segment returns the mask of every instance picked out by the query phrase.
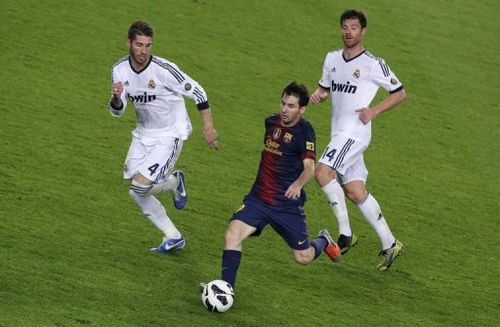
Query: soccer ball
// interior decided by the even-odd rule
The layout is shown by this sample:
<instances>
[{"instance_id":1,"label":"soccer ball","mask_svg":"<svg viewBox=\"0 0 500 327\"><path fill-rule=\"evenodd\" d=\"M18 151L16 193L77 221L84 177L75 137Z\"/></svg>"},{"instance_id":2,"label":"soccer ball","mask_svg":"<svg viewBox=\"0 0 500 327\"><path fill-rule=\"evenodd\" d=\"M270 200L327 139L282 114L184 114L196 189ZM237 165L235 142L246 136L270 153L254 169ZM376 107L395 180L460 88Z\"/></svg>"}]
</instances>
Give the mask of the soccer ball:
<instances>
[{"instance_id":1,"label":"soccer ball","mask_svg":"<svg viewBox=\"0 0 500 327\"><path fill-rule=\"evenodd\" d=\"M233 305L234 299L234 291L231 285L225 281L221 280L214 280L205 285L203 289L201 298L204 305L209 311L220 312L224 312L228 310Z\"/></svg>"}]
</instances>

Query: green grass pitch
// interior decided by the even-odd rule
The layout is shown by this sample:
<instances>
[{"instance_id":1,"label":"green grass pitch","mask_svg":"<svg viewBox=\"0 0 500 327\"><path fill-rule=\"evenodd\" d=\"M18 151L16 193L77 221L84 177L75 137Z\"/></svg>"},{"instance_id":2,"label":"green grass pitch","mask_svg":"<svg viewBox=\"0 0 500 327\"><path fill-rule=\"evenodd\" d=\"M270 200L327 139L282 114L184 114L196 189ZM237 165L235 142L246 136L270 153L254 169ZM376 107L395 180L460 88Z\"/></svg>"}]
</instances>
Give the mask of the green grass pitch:
<instances>
[{"instance_id":1,"label":"green grass pitch","mask_svg":"<svg viewBox=\"0 0 500 327\"><path fill-rule=\"evenodd\" d=\"M0 326L485 326L500 326L499 201L500 124L498 98L500 45L497 1L386 1L185 0L167 1L25 1L3 0L0 5L0 30L2 37L0 81ZM368 188L378 199L395 234L407 248L388 273L377 272L379 240L356 208L349 204L352 227L360 237L360 244L339 264L333 264L325 255L306 268L295 264L285 243L269 228L260 238L246 241L238 277L237 298L231 310L223 314L210 313L201 305L197 284L218 278L224 230L230 217L253 182L259 158L264 118L279 108L280 91L288 81L297 80L315 89L326 53L341 46L337 20L344 8L362 8L368 15L367 50L385 59L403 82L408 94L407 102L373 122L373 141L365 157L370 173ZM136 118L131 109L120 119L113 119L105 107L110 95L109 75L111 65L126 52L126 31L132 20L147 19L157 28L153 52L173 61L202 84L208 93L221 148L217 153L208 148L201 137L200 118L193 103L187 102L195 130L184 148L178 167L185 170L190 199L185 210L175 211L168 195L161 197L169 213L188 241L185 250L165 257L148 252L162 238L127 195L128 184L122 180L122 166ZM306 209L311 235L326 226L336 235L337 225L317 184L309 183ZM320 152L329 140L330 103L308 108L306 116L315 127Z\"/></svg>"}]
</instances>

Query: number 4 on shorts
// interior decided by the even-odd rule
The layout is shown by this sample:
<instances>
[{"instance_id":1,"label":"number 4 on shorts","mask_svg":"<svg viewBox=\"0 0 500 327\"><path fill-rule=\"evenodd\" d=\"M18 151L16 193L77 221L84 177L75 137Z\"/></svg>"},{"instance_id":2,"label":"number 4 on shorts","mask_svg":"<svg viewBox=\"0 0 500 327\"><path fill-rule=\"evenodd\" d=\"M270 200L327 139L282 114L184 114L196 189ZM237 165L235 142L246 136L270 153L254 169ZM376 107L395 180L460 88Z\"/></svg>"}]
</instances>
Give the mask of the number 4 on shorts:
<instances>
[{"instance_id":1,"label":"number 4 on shorts","mask_svg":"<svg viewBox=\"0 0 500 327\"><path fill-rule=\"evenodd\" d=\"M329 148L327 147L322 157L323 158L328 157L329 159L327 160L332 161L334 156L335 156L336 150L336 149L329 150Z\"/></svg>"},{"instance_id":2,"label":"number 4 on shorts","mask_svg":"<svg viewBox=\"0 0 500 327\"><path fill-rule=\"evenodd\" d=\"M153 175L158 168L159 166L159 164L157 163L149 167L148 168L149 172L150 170L150 175Z\"/></svg>"}]
</instances>

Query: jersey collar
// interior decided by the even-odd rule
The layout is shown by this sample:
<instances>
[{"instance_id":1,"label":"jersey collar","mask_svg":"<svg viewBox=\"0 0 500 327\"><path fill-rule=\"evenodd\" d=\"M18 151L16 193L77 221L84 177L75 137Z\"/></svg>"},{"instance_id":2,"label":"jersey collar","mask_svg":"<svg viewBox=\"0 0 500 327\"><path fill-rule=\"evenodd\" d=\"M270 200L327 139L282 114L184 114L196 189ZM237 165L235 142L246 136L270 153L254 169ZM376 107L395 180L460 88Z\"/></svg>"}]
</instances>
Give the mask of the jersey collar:
<instances>
[{"instance_id":1,"label":"jersey collar","mask_svg":"<svg viewBox=\"0 0 500 327\"><path fill-rule=\"evenodd\" d=\"M130 55L129 56L128 61L129 59L129 64L132 70L133 71L137 74L139 74L145 70L147 69L150 64L152 60L153 56L151 55L149 60L147 64L142 69L138 71L134 69L133 64L132 66Z\"/></svg>"},{"instance_id":2,"label":"jersey collar","mask_svg":"<svg viewBox=\"0 0 500 327\"><path fill-rule=\"evenodd\" d=\"M362 49L364 50L359 53L359 54L352 58L348 59L345 57L344 52L343 50L342 55L342 56L345 62L349 62L359 57L365 53L366 51L366 49Z\"/></svg>"}]
</instances>

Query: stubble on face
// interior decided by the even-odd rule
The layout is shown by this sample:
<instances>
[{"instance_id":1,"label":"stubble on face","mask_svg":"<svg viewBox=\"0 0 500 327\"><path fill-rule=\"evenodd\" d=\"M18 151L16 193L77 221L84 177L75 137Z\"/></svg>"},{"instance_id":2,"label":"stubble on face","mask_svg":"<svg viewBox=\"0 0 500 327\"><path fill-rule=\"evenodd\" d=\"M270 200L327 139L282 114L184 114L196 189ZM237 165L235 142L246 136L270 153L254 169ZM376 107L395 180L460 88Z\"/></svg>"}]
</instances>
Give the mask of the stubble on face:
<instances>
[{"instance_id":1,"label":"stubble on face","mask_svg":"<svg viewBox=\"0 0 500 327\"><path fill-rule=\"evenodd\" d=\"M134 63L135 68L139 69L144 67L148 62L151 55L152 38L147 36L137 35L134 40L128 42L129 50L130 55Z\"/></svg>"},{"instance_id":2,"label":"stubble on face","mask_svg":"<svg viewBox=\"0 0 500 327\"><path fill-rule=\"evenodd\" d=\"M352 49L356 47L361 45L363 34L364 33L360 23L358 19L347 19L342 23L341 30L342 38L345 48Z\"/></svg>"}]
</instances>

